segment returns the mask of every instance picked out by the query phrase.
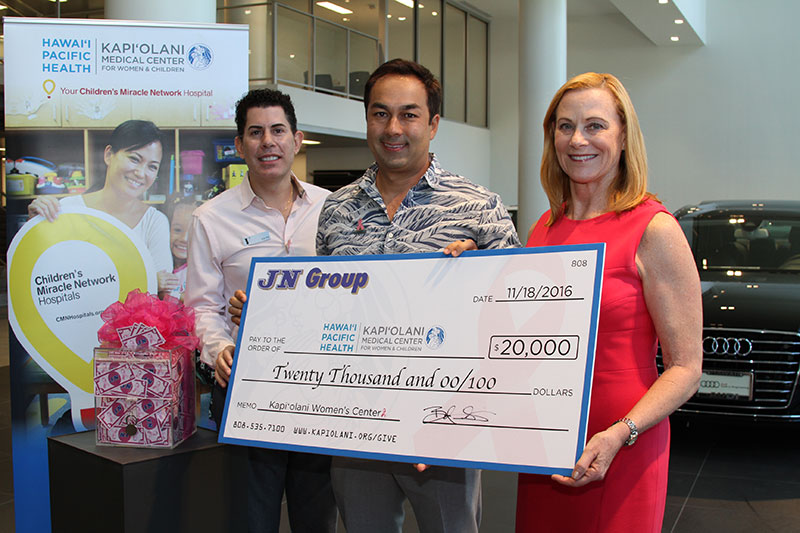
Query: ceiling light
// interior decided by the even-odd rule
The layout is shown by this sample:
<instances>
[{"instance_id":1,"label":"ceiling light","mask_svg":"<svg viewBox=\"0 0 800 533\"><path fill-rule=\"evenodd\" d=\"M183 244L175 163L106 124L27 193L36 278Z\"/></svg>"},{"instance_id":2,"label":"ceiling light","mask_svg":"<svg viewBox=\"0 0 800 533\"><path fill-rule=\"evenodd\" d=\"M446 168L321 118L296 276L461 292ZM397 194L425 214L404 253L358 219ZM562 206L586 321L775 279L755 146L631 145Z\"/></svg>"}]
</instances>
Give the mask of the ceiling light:
<instances>
[{"instance_id":1,"label":"ceiling light","mask_svg":"<svg viewBox=\"0 0 800 533\"><path fill-rule=\"evenodd\" d=\"M675 19L674 22L675 24L679 25L684 23L684 20L682 19Z\"/></svg>"},{"instance_id":2,"label":"ceiling light","mask_svg":"<svg viewBox=\"0 0 800 533\"><path fill-rule=\"evenodd\" d=\"M413 8L413 0L395 0L396 2L401 4L407 7L412 8Z\"/></svg>"},{"instance_id":3,"label":"ceiling light","mask_svg":"<svg viewBox=\"0 0 800 533\"><path fill-rule=\"evenodd\" d=\"M251 9L245 9L244 12L245 15L250 15L252 13Z\"/></svg>"},{"instance_id":4,"label":"ceiling light","mask_svg":"<svg viewBox=\"0 0 800 533\"><path fill-rule=\"evenodd\" d=\"M302 144L307 145L318 145L322 143L319 141L307 139L302 140Z\"/></svg>"},{"instance_id":5,"label":"ceiling light","mask_svg":"<svg viewBox=\"0 0 800 533\"><path fill-rule=\"evenodd\" d=\"M352 14L353 11L328 1L321 2L317 2L316 5L322 7L340 14Z\"/></svg>"},{"instance_id":6,"label":"ceiling light","mask_svg":"<svg viewBox=\"0 0 800 533\"><path fill-rule=\"evenodd\" d=\"M0 5L0 10L4 10L8 8L7 7L6 5Z\"/></svg>"},{"instance_id":7,"label":"ceiling light","mask_svg":"<svg viewBox=\"0 0 800 533\"><path fill-rule=\"evenodd\" d=\"M391 14L387 14L387 18L390 19L392 18L392 15Z\"/></svg>"},{"instance_id":8,"label":"ceiling light","mask_svg":"<svg viewBox=\"0 0 800 533\"><path fill-rule=\"evenodd\" d=\"M296 55L292 53L293 54L289 54L290 59L294 59L296 56Z\"/></svg>"},{"instance_id":9,"label":"ceiling light","mask_svg":"<svg viewBox=\"0 0 800 533\"><path fill-rule=\"evenodd\" d=\"M422 9L423 7L424 9L424 5L422 4L418 4L418 8Z\"/></svg>"},{"instance_id":10,"label":"ceiling light","mask_svg":"<svg viewBox=\"0 0 800 533\"><path fill-rule=\"evenodd\" d=\"M351 19L347 17L343 17L342 21L343 20L345 22L349 22L350 20Z\"/></svg>"},{"instance_id":11,"label":"ceiling light","mask_svg":"<svg viewBox=\"0 0 800 533\"><path fill-rule=\"evenodd\" d=\"M675 42L679 41L679 37L677 36L672 36L670 37L671 41Z\"/></svg>"},{"instance_id":12,"label":"ceiling light","mask_svg":"<svg viewBox=\"0 0 800 533\"><path fill-rule=\"evenodd\" d=\"M438 12L436 11L432 11L432 16L437 16L438 14Z\"/></svg>"},{"instance_id":13,"label":"ceiling light","mask_svg":"<svg viewBox=\"0 0 800 533\"><path fill-rule=\"evenodd\" d=\"M67 2L67 0L59 0L59 3L63 3ZM52 3L54 3L57 1L55 0L48 0Z\"/></svg>"},{"instance_id":14,"label":"ceiling light","mask_svg":"<svg viewBox=\"0 0 800 533\"><path fill-rule=\"evenodd\" d=\"M661 4L667 4L668 2L668 0L658 0L658 3Z\"/></svg>"},{"instance_id":15,"label":"ceiling light","mask_svg":"<svg viewBox=\"0 0 800 533\"><path fill-rule=\"evenodd\" d=\"M398 17L398 20L400 21L404 21L408 18L404 17Z\"/></svg>"}]
</instances>

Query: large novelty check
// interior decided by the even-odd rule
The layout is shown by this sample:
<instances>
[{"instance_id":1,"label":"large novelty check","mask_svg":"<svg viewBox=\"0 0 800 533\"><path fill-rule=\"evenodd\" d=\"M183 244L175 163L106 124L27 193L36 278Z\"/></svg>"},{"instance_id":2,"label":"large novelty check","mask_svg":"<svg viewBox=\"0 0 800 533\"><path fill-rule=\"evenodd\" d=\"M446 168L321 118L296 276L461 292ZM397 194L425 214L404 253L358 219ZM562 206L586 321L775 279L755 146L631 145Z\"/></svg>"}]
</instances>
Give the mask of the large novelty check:
<instances>
[{"instance_id":1,"label":"large novelty check","mask_svg":"<svg viewBox=\"0 0 800 533\"><path fill-rule=\"evenodd\" d=\"M346 257L276 258L254 260L223 423L222 442L358 457L540 473L569 473L584 448L602 277L603 243L571 246L471 252L454 259L440 254Z\"/></svg>"}]
</instances>

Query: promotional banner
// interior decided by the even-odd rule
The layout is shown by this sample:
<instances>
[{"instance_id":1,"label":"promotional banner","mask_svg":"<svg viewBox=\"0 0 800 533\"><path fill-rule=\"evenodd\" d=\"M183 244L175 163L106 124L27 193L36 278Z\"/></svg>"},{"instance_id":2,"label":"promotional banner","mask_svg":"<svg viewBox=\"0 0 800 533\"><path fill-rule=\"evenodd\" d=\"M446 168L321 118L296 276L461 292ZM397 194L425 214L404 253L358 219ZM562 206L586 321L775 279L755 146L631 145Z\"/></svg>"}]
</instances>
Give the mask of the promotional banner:
<instances>
[{"instance_id":1,"label":"promotional banner","mask_svg":"<svg viewBox=\"0 0 800 533\"><path fill-rule=\"evenodd\" d=\"M137 288L152 293L157 292L156 273L150 253L141 238L116 218L100 211L84 208L64 208L56 221L51 223L39 215L31 220L17 233L8 250L9 322L18 340L35 363L70 394L72 425L81 431L94 423L94 402L92 376L92 353L97 344L96 332L102 324L100 313L115 301L123 300L129 291Z\"/></svg>"},{"instance_id":2,"label":"promotional banner","mask_svg":"<svg viewBox=\"0 0 800 533\"><path fill-rule=\"evenodd\" d=\"M181 127L217 125L231 128L233 106L247 88L247 28L236 25L176 25L113 21L53 20L37 18L8 18L4 19L5 51L5 92L6 128L57 127L114 127L128 118L151 120L161 127Z\"/></svg>"},{"instance_id":3,"label":"promotional banner","mask_svg":"<svg viewBox=\"0 0 800 533\"><path fill-rule=\"evenodd\" d=\"M192 211L211 191L220 189L223 170L238 161L229 148L233 146L235 102L248 90L248 26L6 17L4 21L7 228L9 241L8 266L12 424L16 526L19 531L50 531L46 437L94 428L92 355L101 321L99 313L134 289L181 298L185 279L187 230ZM54 222L39 215L28 221L28 207L33 201L39 213L57 212Z\"/></svg>"},{"instance_id":4,"label":"promotional banner","mask_svg":"<svg viewBox=\"0 0 800 533\"><path fill-rule=\"evenodd\" d=\"M457 259L439 254L411 254L379 256L254 259L248 293L224 417L221 441L289 450L416 463L569 475L585 444L602 276L604 244L467 252Z\"/></svg>"}]
</instances>

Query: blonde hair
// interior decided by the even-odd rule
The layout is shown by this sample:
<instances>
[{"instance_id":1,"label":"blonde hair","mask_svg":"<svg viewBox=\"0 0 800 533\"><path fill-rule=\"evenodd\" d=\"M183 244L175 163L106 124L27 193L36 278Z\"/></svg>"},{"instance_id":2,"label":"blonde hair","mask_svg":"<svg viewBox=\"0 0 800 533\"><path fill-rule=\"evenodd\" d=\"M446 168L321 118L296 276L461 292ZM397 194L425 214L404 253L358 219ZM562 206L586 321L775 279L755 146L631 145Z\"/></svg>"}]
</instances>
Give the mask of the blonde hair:
<instances>
[{"instance_id":1,"label":"blonde hair","mask_svg":"<svg viewBox=\"0 0 800 533\"><path fill-rule=\"evenodd\" d=\"M627 92L619 80L611 74L588 72L574 77L565 83L556 93L549 106L543 122L544 134L544 142L541 169L541 182L550 204L551 211L547 226L552 225L568 203L570 196L570 180L559 164L554 144L554 138L557 107L566 93L572 90L599 88L607 89L614 99L619 117L625 132L624 150L620 162L619 171L610 189L607 204L608 211L622 212L635 207L648 198L656 199L655 195L647 192L647 157L642 133L634 107Z\"/></svg>"}]
</instances>

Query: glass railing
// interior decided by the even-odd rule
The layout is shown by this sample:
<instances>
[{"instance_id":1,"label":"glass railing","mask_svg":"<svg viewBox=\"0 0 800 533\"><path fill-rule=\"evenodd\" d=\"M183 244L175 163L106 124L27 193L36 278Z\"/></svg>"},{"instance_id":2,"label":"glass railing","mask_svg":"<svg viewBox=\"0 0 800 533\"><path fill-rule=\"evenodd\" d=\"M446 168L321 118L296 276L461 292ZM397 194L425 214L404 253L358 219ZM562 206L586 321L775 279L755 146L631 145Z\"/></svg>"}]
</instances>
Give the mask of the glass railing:
<instances>
[{"instance_id":1,"label":"glass railing","mask_svg":"<svg viewBox=\"0 0 800 533\"><path fill-rule=\"evenodd\" d=\"M369 75L378 65L378 38L348 27L349 17L343 16L342 24L332 21L332 15L318 16L299 8L304 2L285 3L281 2L255 3L234 0L218 3L218 22L248 24L250 28L249 51L250 83L254 85L281 83L344 97L362 99L365 82Z\"/></svg>"},{"instance_id":2,"label":"glass railing","mask_svg":"<svg viewBox=\"0 0 800 533\"><path fill-rule=\"evenodd\" d=\"M417 56L443 83L443 117L482 127L487 126L488 68L488 23L463 7L443 0L430 0L414 4L412 0L351 0L347 2L311 2L307 0L283 0L279 2L254 2L250 0L218 0L218 22L249 24L250 83L255 86L281 83L348 98L362 99L364 86L369 74L378 67L381 44L377 35L383 36L386 59Z\"/></svg>"}]
</instances>

